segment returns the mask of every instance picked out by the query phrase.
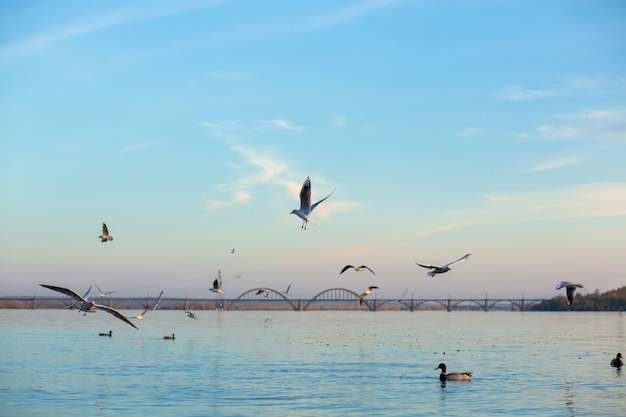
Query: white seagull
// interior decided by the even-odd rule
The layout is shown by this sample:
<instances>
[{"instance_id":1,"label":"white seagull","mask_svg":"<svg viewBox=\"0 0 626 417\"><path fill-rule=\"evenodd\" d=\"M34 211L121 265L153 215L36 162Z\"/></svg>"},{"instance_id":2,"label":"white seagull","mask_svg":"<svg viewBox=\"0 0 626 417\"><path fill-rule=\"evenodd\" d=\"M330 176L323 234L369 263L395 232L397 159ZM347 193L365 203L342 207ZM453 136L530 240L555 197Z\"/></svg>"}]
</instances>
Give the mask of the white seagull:
<instances>
[{"instance_id":1,"label":"white seagull","mask_svg":"<svg viewBox=\"0 0 626 417\"><path fill-rule=\"evenodd\" d=\"M583 285L578 283L577 284L567 281L561 281L556 285L555 290L558 290L564 287L566 288L567 304L569 306L572 304L573 300L574 294L577 288L583 288Z\"/></svg>"},{"instance_id":2,"label":"white seagull","mask_svg":"<svg viewBox=\"0 0 626 417\"><path fill-rule=\"evenodd\" d=\"M150 310L152 311L157 309L161 301L163 294L163 290L162 290L156 302L152 308L150 308L150 303L148 299L148 303L144 306L144 311L140 314L138 316L134 317L139 320L143 320L145 314Z\"/></svg>"},{"instance_id":3,"label":"white seagull","mask_svg":"<svg viewBox=\"0 0 626 417\"><path fill-rule=\"evenodd\" d=\"M380 287L374 286L369 286L368 289L363 292L359 297L359 304L361 305L363 301L364 298L369 295L372 294L373 289L377 289Z\"/></svg>"},{"instance_id":4,"label":"white seagull","mask_svg":"<svg viewBox=\"0 0 626 417\"><path fill-rule=\"evenodd\" d=\"M269 293L269 290L264 288L261 288L257 290L256 295L264 294L264 297L268 297Z\"/></svg>"},{"instance_id":5,"label":"white seagull","mask_svg":"<svg viewBox=\"0 0 626 417\"><path fill-rule=\"evenodd\" d=\"M212 288L209 289L210 291L216 293L223 294L223 292L221 289L222 283L221 272L222 271L218 270L218 278L217 278L213 281L213 285Z\"/></svg>"},{"instance_id":6,"label":"white seagull","mask_svg":"<svg viewBox=\"0 0 626 417\"><path fill-rule=\"evenodd\" d=\"M302 229L306 230L307 225L309 222L315 225L315 223L310 216L311 212L316 208L316 206L331 196L335 191L335 190L330 194L324 198L315 203L316 204L311 205L311 184L310 177L307 177L302 186L300 193L300 209L295 209L290 212L290 214L295 214L303 220Z\"/></svg>"},{"instance_id":7,"label":"white seagull","mask_svg":"<svg viewBox=\"0 0 626 417\"><path fill-rule=\"evenodd\" d=\"M375 272L368 267L364 265L363 265L356 267L355 267L351 265L347 265L340 271L340 275L341 274L346 271L346 270L351 268L358 272L359 272L366 269L368 270L375 275L376 275Z\"/></svg>"},{"instance_id":8,"label":"white seagull","mask_svg":"<svg viewBox=\"0 0 626 417\"><path fill-rule=\"evenodd\" d=\"M102 305L97 304L92 301L88 300L84 298L73 290L67 288L43 284L40 284L40 286L62 293L71 297L79 303L75 303L77 308L86 313L96 310L101 310L113 315L119 319L125 322L133 327L137 329L137 327L128 319L123 315L116 310L110 307Z\"/></svg>"},{"instance_id":9,"label":"white seagull","mask_svg":"<svg viewBox=\"0 0 626 417\"><path fill-rule=\"evenodd\" d=\"M464 261L469 258L471 254L468 253L462 257L454 261L449 263L442 266L426 265L415 262L418 266L432 270L426 274L433 277L437 274L442 274L447 272L451 269L450 266L456 263Z\"/></svg>"},{"instance_id":10,"label":"white seagull","mask_svg":"<svg viewBox=\"0 0 626 417\"><path fill-rule=\"evenodd\" d=\"M198 319L197 315L192 312L188 310L186 310L185 313L190 319L194 319L196 320Z\"/></svg>"},{"instance_id":11,"label":"white seagull","mask_svg":"<svg viewBox=\"0 0 626 417\"><path fill-rule=\"evenodd\" d=\"M99 236L102 242L112 241L113 239L113 237L109 235L108 228L105 222L102 225L102 235Z\"/></svg>"},{"instance_id":12,"label":"white seagull","mask_svg":"<svg viewBox=\"0 0 626 417\"><path fill-rule=\"evenodd\" d=\"M98 285L94 283L98 291L99 296L102 297L106 297L108 295L115 293L116 291L103 292Z\"/></svg>"}]
</instances>

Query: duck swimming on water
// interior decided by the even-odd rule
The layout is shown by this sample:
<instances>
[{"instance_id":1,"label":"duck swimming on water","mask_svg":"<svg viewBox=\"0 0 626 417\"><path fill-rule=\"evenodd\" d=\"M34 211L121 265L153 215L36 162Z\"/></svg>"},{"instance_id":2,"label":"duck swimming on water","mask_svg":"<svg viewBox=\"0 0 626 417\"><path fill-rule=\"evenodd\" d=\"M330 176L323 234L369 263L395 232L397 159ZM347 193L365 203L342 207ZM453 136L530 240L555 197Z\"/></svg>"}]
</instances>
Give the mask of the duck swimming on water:
<instances>
[{"instance_id":1,"label":"duck swimming on water","mask_svg":"<svg viewBox=\"0 0 626 417\"><path fill-rule=\"evenodd\" d=\"M441 369L440 378L439 376L441 382L450 381L471 381L472 372L458 372L446 373L446 366L444 363L440 363L434 370Z\"/></svg>"},{"instance_id":2,"label":"duck swimming on water","mask_svg":"<svg viewBox=\"0 0 626 417\"><path fill-rule=\"evenodd\" d=\"M618 352L616 358L612 359L610 363L610 364L612 367L621 368L624 364L623 360L622 359L622 354Z\"/></svg>"}]
</instances>

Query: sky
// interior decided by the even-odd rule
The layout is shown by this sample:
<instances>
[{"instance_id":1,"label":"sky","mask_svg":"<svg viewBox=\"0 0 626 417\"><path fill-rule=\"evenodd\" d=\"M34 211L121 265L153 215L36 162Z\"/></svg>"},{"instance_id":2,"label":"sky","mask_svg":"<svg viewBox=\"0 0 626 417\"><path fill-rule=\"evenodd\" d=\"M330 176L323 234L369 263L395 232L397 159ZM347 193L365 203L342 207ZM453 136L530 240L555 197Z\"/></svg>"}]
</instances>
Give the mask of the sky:
<instances>
[{"instance_id":1,"label":"sky","mask_svg":"<svg viewBox=\"0 0 626 417\"><path fill-rule=\"evenodd\" d=\"M498 0L198 1L41 1L1 2L0 10L0 295L53 295L38 283L68 287L82 293L93 283L120 296L157 296L161 289L169 297L216 298L208 289L220 270L226 298L234 298L251 288L266 287L281 291L292 283L291 298L309 298L328 288L346 288L358 293L375 284L377 298L419 297L553 298L558 280L581 282L585 292L605 291L626 285L626 3L619 0L576 0L541 2ZM315 224L302 231L300 219L289 212L299 206L299 190L307 176L311 178L314 202L337 190L312 213ZM443 265L468 253L472 257L433 279L414 262ZM101 223L106 222L114 241L100 243ZM369 266L375 273L339 270L348 264Z\"/></svg>"}]
</instances>

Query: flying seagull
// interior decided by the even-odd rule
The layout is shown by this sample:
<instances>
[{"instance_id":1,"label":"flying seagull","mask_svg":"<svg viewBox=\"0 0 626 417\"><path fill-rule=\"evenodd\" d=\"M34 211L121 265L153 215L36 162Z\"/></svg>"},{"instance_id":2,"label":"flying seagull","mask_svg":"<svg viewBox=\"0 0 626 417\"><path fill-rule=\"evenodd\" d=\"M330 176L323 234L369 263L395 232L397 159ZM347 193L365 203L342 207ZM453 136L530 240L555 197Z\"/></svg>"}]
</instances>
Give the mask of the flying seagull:
<instances>
[{"instance_id":1,"label":"flying seagull","mask_svg":"<svg viewBox=\"0 0 626 417\"><path fill-rule=\"evenodd\" d=\"M583 284L577 284L567 281L561 281L556 285L555 290L558 290L564 287L566 288L567 304L569 306L572 304L574 295L576 288L583 288Z\"/></svg>"},{"instance_id":2,"label":"flying seagull","mask_svg":"<svg viewBox=\"0 0 626 417\"><path fill-rule=\"evenodd\" d=\"M311 212L316 208L316 206L331 196L335 191L335 190L330 194L324 198L315 203L316 204L311 205L311 184L310 177L307 177L302 186L300 193L300 209L296 209L292 210L290 214L295 214L303 220L301 228L302 229L306 230L307 224L309 222L315 225L315 223L310 216Z\"/></svg>"},{"instance_id":3,"label":"flying seagull","mask_svg":"<svg viewBox=\"0 0 626 417\"><path fill-rule=\"evenodd\" d=\"M426 274L433 277L437 274L442 274L447 272L451 269L450 266L456 263L464 261L469 258L471 254L468 253L464 256L454 261L449 263L442 266L426 265L415 262L418 266L432 270Z\"/></svg>"},{"instance_id":4,"label":"flying seagull","mask_svg":"<svg viewBox=\"0 0 626 417\"><path fill-rule=\"evenodd\" d=\"M355 267L351 265L347 265L340 271L340 275L341 274L346 271L346 270L351 268L358 272L359 272L366 269L368 270L375 275L376 275L375 272L368 267L364 265L363 265L356 267Z\"/></svg>"},{"instance_id":5,"label":"flying seagull","mask_svg":"<svg viewBox=\"0 0 626 417\"><path fill-rule=\"evenodd\" d=\"M106 297L108 295L115 293L116 291L103 292L98 285L94 283L98 291L99 296L102 297Z\"/></svg>"},{"instance_id":6,"label":"flying seagull","mask_svg":"<svg viewBox=\"0 0 626 417\"><path fill-rule=\"evenodd\" d=\"M75 301L71 301L71 304L67 305L66 308L71 309L79 309L80 312L80 309L78 305ZM89 294L91 290L93 285L90 285L90 286L83 296L82 297L83 299L87 299L88 295ZM95 311L91 311L89 312L93 312Z\"/></svg>"},{"instance_id":7,"label":"flying seagull","mask_svg":"<svg viewBox=\"0 0 626 417\"><path fill-rule=\"evenodd\" d=\"M197 315L192 312L188 310L186 310L185 313L190 319L194 319L196 320L198 319Z\"/></svg>"},{"instance_id":8,"label":"flying seagull","mask_svg":"<svg viewBox=\"0 0 626 417\"><path fill-rule=\"evenodd\" d=\"M98 237L101 239L101 242L113 241L113 237L109 235L108 228L105 222L102 225L102 235Z\"/></svg>"},{"instance_id":9,"label":"flying seagull","mask_svg":"<svg viewBox=\"0 0 626 417\"><path fill-rule=\"evenodd\" d=\"M150 310L152 311L157 309L161 301L163 294L163 290L162 290L156 302L152 308L150 308L150 303L148 299L148 301L144 308L143 312L137 316L135 318L139 320L143 320L145 314Z\"/></svg>"},{"instance_id":10,"label":"flying seagull","mask_svg":"<svg viewBox=\"0 0 626 417\"><path fill-rule=\"evenodd\" d=\"M368 289L363 292L359 297L359 304L361 305L363 301L364 298L369 295L372 294L373 289L377 289L380 287L374 286L369 286Z\"/></svg>"},{"instance_id":11,"label":"flying seagull","mask_svg":"<svg viewBox=\"0 0 626 417\"><path fill-rule=\"evenodd\" d=\"M218 270L218 278L217 278L213 281L213 285L212 288L209 289L210 291L216 293L223 294L223 292L221 289L222 283L221 272L222 271Z\"/></svg>"},{"instance_id":12,"label":"flying seagull","mask_svg":"<svg viewBox=\"0 0 626 417\"><path fill-rule=\"evenodd\" d=\"M408 287L407 289L405 289L404 293L399 297L397 301L400 302L401 302L402 298L405 296L408 291Z\"/></svg>"},{"instance_id":13,"label":"flying seagull","mask_svg":"<svg viewBox=\"0 0 626 417\"><path fill-rule=\"evenodd\" d=\"M290 293L290 289L292 285L293 284L289 284L286 290L282 292L285 294L289 295Z\"/></svg>"},{"instance_id":14,"label":"flying seagull","mask_svg":"<svg viewBox=\"0 0 626 417\"><path fill-rule=\"evenodd\" d=\"M40 284L40 286L62 293L71 297L79 303L74 304L82 311L86 313L91 311L98 310L102 310L108 313L113 315L119 319L125 322L131 326L137 329L137 327L128 319L123 315L116 310L110 307L98 304L84 298L73 290L67 288L44 284Z\"/></svg>"},{"instance_id":15,"label":"flying seagull","mask_svg":"<svg viewBox=\"0 0 626 417\"><path fill-rule=\"evenodd\" d=\"M268 297L269 293L269 290L264 288L261 288L257 290L256 295L264 294L264 297Z\"/></svg>"}]
</instances>

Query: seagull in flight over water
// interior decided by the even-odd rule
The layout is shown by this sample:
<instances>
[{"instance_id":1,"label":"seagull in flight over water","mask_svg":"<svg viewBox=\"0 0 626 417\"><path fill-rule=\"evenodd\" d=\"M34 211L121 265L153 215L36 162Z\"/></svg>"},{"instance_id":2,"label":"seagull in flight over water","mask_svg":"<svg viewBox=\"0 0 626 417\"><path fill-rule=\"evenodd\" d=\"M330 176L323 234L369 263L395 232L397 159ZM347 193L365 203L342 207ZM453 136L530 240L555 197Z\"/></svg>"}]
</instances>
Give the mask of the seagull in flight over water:
<instances>
[{"instance_id":1,"label":"seagull in flight over water","mask_svg":"<svg viewBox=\"0 0 626 417\"><path fill-rule=\"evenodd\" d=\"M264 294L264 297L268 297L269 293L269 290L264 288L261 288L257 290L256 295Z\"/></svg>"},{"instance_id":2,"label":"seagull in flight over water","mask_svg":"<svg viewBox=\"0 0 626 417\"><path fill-rule=\"evenodd\" d=\"M114 316L130 325L131 326L137 329L137 327L126 317L116 310L110 307L94 303L93 301L84 298L73 290L67 288L50 285L43 284L39 284L40 286L62 293L71 297L79 303L75 303L77 308L86 313L96 310L101 310L113 315Z\"/></svg>"},{"instance_id":3,"label":"seagull in flight over water","mask_svg":"<svg viewBox=\"0 0 626 417\"><path fill-rule=\"evenodd\" d=\"M558 290L564 287L566 288L567 305L569 306L572 304L573 300L574 294L577 288L583 288L583 285L578 283L577 284L567 281L561 281L556 285L555 290Z\"/></svg>"},{"instance_id":4,"label":"seagull in flight over water","mask_svg":"<svg viewBox=\"0 0 626 417\"><path fill-rule=\"evenodd\" d=\"M292 285L293 284L289 284L286 290L282 292L285 294L289 295L290 293L290 289Z\"/></svg>"},{"instance_id":5,"label":"seagull in flight over water","mask_svg":"<svg viewBox=\"0 0 626 417\"><path fill-rule=\"evenodd\" d=\"M148 302L144 307L144 311L142 313L135 317L135 318L139 320L143 320L143 316L150 310L152 311L157 309L161 301L163 294L163 290L162 290L155 304L151 309L149 299Z\"/></svg>"},{"instance_id":6,"label":"seagull in flight over water","mask_svg":"<svg viewBox=\"0 0 626 417\"><path fill-rule=\"evenodd\" d=\"M99 236L102 242L112 241L113 239L114 238L110 235L109 234L107 225L103 221L102 228L102 235Z\"/></svg>"},{"instance_id":7,"label":"seagull in flight over water","mask_svg":"<svg viewBox=\"0 0 626 417\"><path fill-rule=\"evenodd\" d=\"M98 291L99 296L102 297L106 297L106 296L114 293L117 291L113 291L103 292L100 287L96 284L94 283Z\"/></svg>"},{"instance_id":8,"label":"seagull in flight over water","mask_svg":"<svg viewBox=\"0 0 626 417\"><path fill-rule=\"evenodd\" d=\"M437 274L442 274L447 272L451 269L450 266L456 263L464 261L469 258L471 254L468 253L462 257L454 261L449 263L442 266L426 265L415 262L418 266L432 270L426 274L433 277Z\"/></svg>"},{"instance_id":9,"label":"seagull in flight over water","mask_svg":"<svg viewBox=\"0 0 626 417\"><path fill-rule=\"evenodd\" d=\"M193 319L197 320L198 318L196 314L188 310L184 312L186 313L185 314L191 319Z\"/></svg>"},{"instance_id":10,"label":"seagull in flight over water","mask_svg":"<svg viewBox=\"0 0 626 417\"><path fill-rule=\"evenodd\" d=\"M213 285L212 288L209 289L211 292L218 293L223 295L223 291L221 290L222 282L221 274L221 270L218 270L218 278L217 278L213 281Z\"/></svg>"},{"instance_id":11,"label":"seagull in flight over water","mask_svg":"<svg viewBox=\"0 0 626 417\"><path fill-rule=\"evenodd\" d=\"M369 286L368 289L363 292L359 297L359 304L361 305L363 301L364 298L369 295L372 294L373 289L377 289L380 287L374 286Z\"/></svg>"},{"instance_id":12,"label":"seagull in flight over water","mask_svg":"<svg viewBox=\"0 0 626 417\"><path fill-rule=\"evenodd\" d=\"M316 208L316 206L331 196L335 191L335 190L330 194L324 198L315 203L311 205L311 184L310 177L307 177L304 182L301 189L300 194L300 209L295 209L290 212L290 214L295 214L303 220L303 225L302 223L301 229L306 230L308 223L316 224L310 216L311 212Z\"/></svg>"},{"instance_id":13,"label":"seagull in flight over water","mask_svg":"<svg viewBox=\"0 0 626 417\"><path fill-rule=\"evenodd\" d=\"M351 268L358 272L359 272L366 269L368 270L375 275L376 275L375 272L368 267L364 265L358 266L359 267L355 267L352 265L347 265L340 271L340 275L341 274L346 271L346 270Z\"/></svg>"}]
</instances>

